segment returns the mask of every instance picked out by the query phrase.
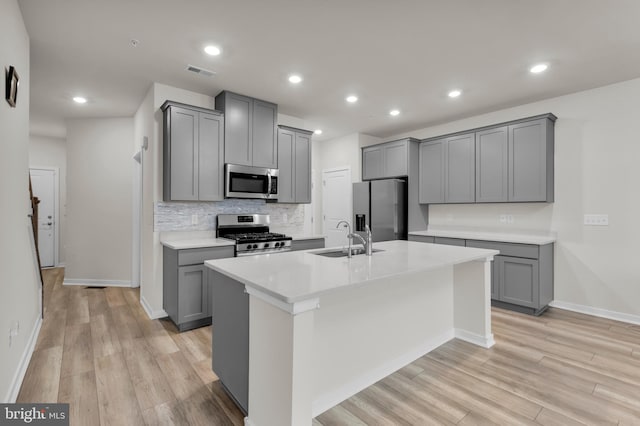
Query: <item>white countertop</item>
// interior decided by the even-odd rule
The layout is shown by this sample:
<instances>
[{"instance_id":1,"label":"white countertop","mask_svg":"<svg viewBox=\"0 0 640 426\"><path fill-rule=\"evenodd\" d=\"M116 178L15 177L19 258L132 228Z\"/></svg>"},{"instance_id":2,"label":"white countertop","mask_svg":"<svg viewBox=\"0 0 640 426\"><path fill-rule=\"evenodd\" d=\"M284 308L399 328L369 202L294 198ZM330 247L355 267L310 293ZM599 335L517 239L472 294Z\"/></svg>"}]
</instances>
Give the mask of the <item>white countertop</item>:
<instances>
[{"instance_id":1,"label":"white countertop","mask_svg":"<svg viewBox=\"0 0 640 426\"><path fill-rule=\"evenodd\" d=\"M323 234L292 234L294 235L289 235L291 236L293 240L304 240L319 239L323 239L327 236Z\"/></svg>"},{"instance_id":2,"label":"white countertop","mask_svg":"<svg viewBox=\"0 0 640 426\"><path fill-rule=\"evenodd\" d=\"M397 240L384 242L374 243L373 247L385 251L375 252L372 256L360 255L349 258L330 258L314 254L328 249L319 249L225 259L207 260L205 265L230 277L246 285L269 295L280 301L290 304L317 297L325 293L381 279L422 271L427 271L470 261L484 259L499 254L499 251L491 250L429 244Z\"/></svg>"},{"instance_id":3,"label":"white countertop","mask_svg":"<svg viewBox=\"0 0 640 426\"><path fill-rule=\"evenodd\" d=\"M161 245L178 250L184 249L203 248L209 247L230 246L235 245L235 242L230 240L209 235L205 235L201 236L197 235L189 236L182 236L177 233L173 233L161 239ZM291 235L293 240L325 239L325 235L317 234L294 234L296 235ZM211 232L206 234L215 234Z\"/></svg>"},{"instance_id":4,"label":"white countertop","mask_svg":"<svg viewBox=\"0 0 640 426\"><path fill-rule=\"evenodd\" d=\"M236 242L231 240L222 238L198 238L186 239L164 240L161 241L162 245L172 249L180 250L183 249L204 248L213 247L234 246Z\"/></svg>"},{"instance_id":5,"label":"white countertop","mask_svg":"<svg viewBox=\"0 0 640 426\"><path fill-rule=\"evenodd\" d=\"M517 232L512 233L499 231L491 231L475 229L455 228L434 228L430 227L425 231L417 231L409 232L408 235L454 238L478 240L515 243L541 245L552 243L556 242L556 237L552 234Z\"/></svg>"}]
</instances>

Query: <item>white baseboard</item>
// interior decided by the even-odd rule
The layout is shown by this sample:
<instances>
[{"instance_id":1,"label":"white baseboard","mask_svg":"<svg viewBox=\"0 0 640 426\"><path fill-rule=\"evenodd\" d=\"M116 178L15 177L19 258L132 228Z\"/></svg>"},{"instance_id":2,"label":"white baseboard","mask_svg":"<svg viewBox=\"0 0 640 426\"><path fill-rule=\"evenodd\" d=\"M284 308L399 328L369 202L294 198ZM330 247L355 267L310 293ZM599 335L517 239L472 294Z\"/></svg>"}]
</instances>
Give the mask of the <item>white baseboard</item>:
<instances>
[{"instance_id":1,"label":"white baseboard","mask_svg":"<svg viewBox=\"0 0 640 426\"><path fill-rule=\"evenodd\" d=\"M17 369L15 373L10 387L4 401L8 403L15 403L23 381L35 347L42 323L42 319L40 315L38 316L20 361Z\"/></svg>"},{"instance_id":2,"label":"white baseboard","mask_svg":"<svg viewBox=\"0 0 640 426\"><path fill-rule=\"evenodd\" d=\"M167 317L169 315L163 309L157 310L153 310L143 296L140 297L140 302L143 308L151 320L156 319Z\"/></svg>"},{"instance_id":3,"label":"white baseboard","mask_svg":"<svg viewBox=\"0 0 640 426\"><path fill-rule=\"evenodd\" d=\"M424 342L413 350L394 359L390 360L377 368L347 383L332 391L319 396L312 402L312 416L315 417L319 415L359 392L430 352L445 343L454 338L454 330L450 330ZM250 424L245 421L245 424Z\"/></svg>"},{"instance_id":4,"label":"white baseboard","mask_svg":"<svg viewBox=\"0 0 640 426\"><path fill-rule=\"evenodd\" d=\"M248 417L248 416L244 418L244 426L254 426L254 424Z\"/></svg>"},{"instance_id":5,"label":"white baseboard","mask_svg":"<svg viewBox=\"0 0 640 426\"><path fill-rule=\"evenodd\" d=\"M609 319L633 324L640 325L640 316L636 315L613 311L589 306L554 300L549 305L553 307L590 315Z\"/></svg>"},{"instance_id":6,"label":"white baseboard","mask_svg":"<svg viewBox=\"0 0 640 426\"><path fill-rule=\"evenodd\" d=\"M464 330L460 329L455 329L454 332L456 338L485 348L491 348L495 343L494 337L492 333L488 336L484 336Z\"/></svg>"},{"instance_id":7,"label":"white baseboard","mask_svg":"<svg viewBox=\"0 0 640 426\"><path fill-rule=\"evenodd\" d=\"M108 280L86 279L64 279L63 285L74 286L102 287L104 286L109 287L125 287L129 288L133 287L132 283L131 281L117 280Z\"/></svg>"}]
</instances>

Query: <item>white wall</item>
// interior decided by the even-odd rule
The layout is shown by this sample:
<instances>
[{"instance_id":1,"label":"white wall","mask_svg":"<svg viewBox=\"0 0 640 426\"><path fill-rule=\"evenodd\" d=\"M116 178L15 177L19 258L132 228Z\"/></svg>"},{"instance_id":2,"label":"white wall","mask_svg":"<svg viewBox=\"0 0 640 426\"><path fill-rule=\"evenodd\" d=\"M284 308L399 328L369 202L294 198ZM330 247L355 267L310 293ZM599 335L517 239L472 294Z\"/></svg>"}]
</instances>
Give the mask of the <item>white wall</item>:
<instances>
[{"instance_id":1,"label":"white wall","mask_svg":"<svg viewBox=\"0 0 640 426\"><path fill-rule=\"evenodd\" d=\"M64 264L65 260L65 240L64 236L66 231L66 139L31 134L29 140L29 168L36 168L42 167L47 168L58 168L59 200L59 217L57 218L59 230L58 249L58 260L59 264Z\"/></svg>"},{"instance_id":2,"label":"white wall","mask_svg":"<svg viewBox=\"0 0 640 426\"><path fill-rule=\"evenodd\" d=\"M132 223L132 142L134 135L133 118L103 118L99 119L76 119L67 121L67 204L66 261L65 282L72 283L94 282L104 284L131 285Z\"/></svg>"},{"instance_id":3,"label":"white wall","mask_svg":"<svg viewBox=\"0 0 640 426\"><path fill-rule=\"evenodd\" d=\"M14 402L27 364L34 332L39 324L40 305L40 286L29 214L31 213L28 188L30 71L29 54L29 38L16 0L0 0L0 69L4 80L4 67L15 66L20 78L17 107L11 109L3 95L0 101L0 206L2 218L0 222L0 270L2 274L0 281L0 331L3 337L0 341L0 397L2 402ZM15 322L19 323L19 334L14 337L10 347L8 338L9 330Z\"/></svg>"},{"instance_id":4,"label":"white wall","mask_svg":"<svg viewBox=\"0 0 640 426\"><path fill-rule=\"evenodd\" d=\"M142 254L141 277L140 287L142 304L152 318L166 316L163 310L162 289L162 246L160 242L160 232L154 232L154 204L163 200L163 184L162 180L163 166L162 162L163 156L163 117L160 107L166 100L170 100L207 108L214 108L214 98L209 96L160 84L155 82L150 88L145 98L134 116L135 144L145 135L149 140L149 147L142 155L143 181L142 236L141 247Z\"/></svg>"},{"instance_id":5,"label":"white wall","mask_svg":"<svg viewBox=\"0 0 640 426\"><path fill-rule=\"evenodd\" d=\"M314 187L312 196L314 216L319 219L314 222L314 232L321 234L323 233L322 208L322 176L323 170L348 166L351 170L352 183L361 181L361 147L371 145L382 142L382 139L368 135L355 133L353 134L324 141L314 143L312 154L312 168L317 183Z\"/></svg>"},{"instance_id":6,"label":"white wall","mask_svg":"<svg viewBox=\"0 0 640 426\"><path fill-rule=\"evenodd\" d=\"M640 115L640 78L617 84L499 111L395 136L391 139L407 136L424 138L549 112L558 116L555 128L555 202L551 204L510 204L430 205L429 223L435 225L480 226L507 230L522 229L557 232L558 240L555 246L555 297L557 301L637 316L635 320L640 320L640 274L637 245L640 240L640 223L637 218L640 211L640 197L637 185L640 180L640 143L637 126ZM609 214L609 227L583 226L583 214ZM497 220L500 214L514 214L515 224L502 226Z\"/></svg>"}]
</instances>

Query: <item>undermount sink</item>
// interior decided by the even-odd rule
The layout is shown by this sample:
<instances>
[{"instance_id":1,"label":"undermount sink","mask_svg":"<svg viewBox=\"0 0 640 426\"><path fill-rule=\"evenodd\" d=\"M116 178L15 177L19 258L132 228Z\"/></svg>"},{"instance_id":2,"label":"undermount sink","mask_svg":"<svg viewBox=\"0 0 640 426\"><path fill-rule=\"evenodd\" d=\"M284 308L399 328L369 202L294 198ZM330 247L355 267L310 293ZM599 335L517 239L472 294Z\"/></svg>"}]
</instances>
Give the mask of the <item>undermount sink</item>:
<instances>
[{"instance_id":1,"label":"undermount sink","mask_svg":"<svg viewBox=\"0 0 640 426\"><path fill-rule=\"evenodd\" d=\"M348 253L347 249L335 249L333 250L329 250L318 252L312 252L312 254L328 257L336 258L343 257L347 257ZM364 248L352 248L351 253L352 251L352 256L365 254ZM372 253L383 251L385 251L381 249L377 249L373 248Z\"/></svg>"}]
</instances>

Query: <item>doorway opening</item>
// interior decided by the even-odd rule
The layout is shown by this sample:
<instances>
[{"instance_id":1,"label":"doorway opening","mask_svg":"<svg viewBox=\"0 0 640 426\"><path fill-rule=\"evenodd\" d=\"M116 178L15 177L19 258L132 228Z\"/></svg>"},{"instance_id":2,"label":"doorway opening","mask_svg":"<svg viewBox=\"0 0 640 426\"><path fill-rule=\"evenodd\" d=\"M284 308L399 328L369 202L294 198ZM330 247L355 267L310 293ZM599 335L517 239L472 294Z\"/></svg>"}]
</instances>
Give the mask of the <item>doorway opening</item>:
<instances>
[{"instance_id":1,"label":"doorway opening","mask_svg":"<svg viewBox=\"0 0 640 426\"><path fill-rule=\"evenodd\" d=\"M38 210L38 248L40 255L40 263L43 268L59 266L59 217L60 213L59 202L59 169L55 168L46 168L29 168L30 173L33 195L39 199Z\"/></svg>"}]
</instances>

